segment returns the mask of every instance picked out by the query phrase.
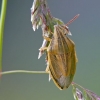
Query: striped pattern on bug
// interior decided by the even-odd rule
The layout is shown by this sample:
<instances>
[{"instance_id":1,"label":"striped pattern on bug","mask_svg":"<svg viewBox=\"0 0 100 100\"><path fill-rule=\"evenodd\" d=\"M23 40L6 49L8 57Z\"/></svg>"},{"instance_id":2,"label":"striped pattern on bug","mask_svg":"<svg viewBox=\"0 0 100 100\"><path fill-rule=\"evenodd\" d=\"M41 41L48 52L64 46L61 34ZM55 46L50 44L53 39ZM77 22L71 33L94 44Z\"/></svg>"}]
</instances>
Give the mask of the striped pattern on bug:
<instances>
[{"instance_id":1,"label":"striped pattern on bug","mask_svg":"<svg viewBox=\"0 0 100 100\"><path fill-rule=\"evenodd\" d=\"M48 72L51 78L54 82L55 84L60 90L68 88L72 81L75 73L76 71L76 65L77 59L76 55L75 46L74 42L65 35L66 34L68 34L68 29L67 31L66 26L60 25L55 25L54 28L54 32L52 36L52 39L51 39L47 37L43 37L47 40L51 42L50 43L48 47L40 48L40 50L46 50L47 52L47 65L46 72Z\"/></svg>"}]
</instances>

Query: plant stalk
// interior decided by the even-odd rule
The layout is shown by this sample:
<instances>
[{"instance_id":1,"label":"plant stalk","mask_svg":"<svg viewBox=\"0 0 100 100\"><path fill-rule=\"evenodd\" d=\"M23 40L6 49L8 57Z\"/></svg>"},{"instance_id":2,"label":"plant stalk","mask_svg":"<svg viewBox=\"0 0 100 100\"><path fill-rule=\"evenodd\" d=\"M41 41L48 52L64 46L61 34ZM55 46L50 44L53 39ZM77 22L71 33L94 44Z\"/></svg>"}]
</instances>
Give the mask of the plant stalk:
<instances>
[{"instance_id":1,"label":"plant stalk","mask_svg":"<svg viewBox=\"0 0 100 100\"><path fill-rule=\"evenodd\" d=\"M6 14L7 0L2 0L1 14L0 19L0 73L2 70L2 52L3 50L2 51L3 47L3 40L4 26Z\"/></svg>"},{"instance_id":2,"label":"plant stalk","mask_svg":"<svg viewBox=\"0 0 100 100\"><path fill-rule=\"evenodd\" d=\"M10 74L17 73L21 73L34 74L46 74L48 72L44 71L34 71L22 70L13 70L11 71L5 71L0 73L2 75Z\"/></svg>"}]
</instances>

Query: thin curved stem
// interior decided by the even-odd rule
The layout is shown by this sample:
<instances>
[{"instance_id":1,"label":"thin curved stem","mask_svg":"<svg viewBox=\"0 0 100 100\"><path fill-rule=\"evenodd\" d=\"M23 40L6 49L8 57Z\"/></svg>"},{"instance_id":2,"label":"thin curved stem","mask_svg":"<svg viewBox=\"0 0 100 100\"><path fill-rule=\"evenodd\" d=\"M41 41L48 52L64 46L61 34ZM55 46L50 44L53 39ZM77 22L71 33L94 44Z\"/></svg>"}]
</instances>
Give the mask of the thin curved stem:
<instances>
[{"instance_id":1,"label":"thin curved stem","mask_svg":"<svg viewBox=\"0 0 100 100\"><path fill-rule=\"evenodd\" d=\"M73 81L71 85L75 85L79 87L84 90L86 89L84 88L80 85L74 82Z\"/></svg>"},{"instance_id":2,"label":"thin curved stem","mask_svg":"<svg viewBox=\"0 0 100 100\"><path fill-rule=\"evenodd\" d=\"M10 74L15 73L21 73L34 74L46 74L48 72L44 71L34 71L22 70L13 70L11 71L5 71L0 73L2 75Z\"/></svg>"},{"instance_id":3,"label":"thin curved stem","mask_svg":"<svg viewBox=\"0 0 100 100\"><path fill-rule=\"evenodd\" d=\"M12 74L16 73L14 74L19 73L34 74L48 74L48 72L44 71L34 71L22 70L11 70L13 71L8 71L0 72L1 75ZM78 84L74 82L72 82L71 85L75 85L83 89L85 89L83 87Z\"/></svg>"},{"instance_id":4,"label":"thin curved stem","mask_svg":"<svg viewBox=\"0 0 100 100\"><path fill-rule=\"evenodd\" d=\"M2 69L2 54L3 42L3 38L4 28L5 18L6 14L7 0L2 0L2 6L1 10L0 23L0 72Z\"/></svg>"},{"instance_id":5,"label":"thin curved stem","mask_svg":"<svg viewBox=\"0 0 100 100\"><path fill-rule=\"evenodd\" d=\"M8 71L0 72L0 75L12 74L16 73L14 74L19 73L34 74L48 74L48 72L44 71L34 71L22 70L11 70L13 71ZM83 89L85 89L83 87L74 82L72 82L71 85L75 85Z\"/></svg>"},{"instance_id":6,"label":"thin curved stem","mask_svg":"<svg viewBox=\"0 0 100 100\"><path fill-rule=\"evenodd\" d=\"M0 72L0 75L12 74L16 73L14 74L19 73L34 74L50 74L48 72L44 71L34 71L22 70L11 70L13 71L8 71ZM83 89L84 90L86 89L84 88L78 84L74 82L72 82L71 85L75 85Z\"/></svg>"}]
</instances>

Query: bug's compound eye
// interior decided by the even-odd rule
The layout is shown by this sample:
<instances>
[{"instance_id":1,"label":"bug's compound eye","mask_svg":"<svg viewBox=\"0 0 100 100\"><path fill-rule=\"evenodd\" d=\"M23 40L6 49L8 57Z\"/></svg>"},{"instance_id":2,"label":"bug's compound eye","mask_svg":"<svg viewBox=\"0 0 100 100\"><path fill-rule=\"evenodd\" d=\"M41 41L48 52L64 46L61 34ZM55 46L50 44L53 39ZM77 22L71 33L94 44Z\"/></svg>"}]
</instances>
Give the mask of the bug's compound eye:
<instances>
[{"instance_id":1,"label":"bug's compound eye","mask_svg":"<svg viewBox=\"0 0 100 100\"><path fill-rule=\"evenodd\" d=\"M64 30L65 28L64 34L66 35L69 34L67 35L72 35L70 31L69 30L68 26L63 26Z\"/></svg>"}]
</instances>

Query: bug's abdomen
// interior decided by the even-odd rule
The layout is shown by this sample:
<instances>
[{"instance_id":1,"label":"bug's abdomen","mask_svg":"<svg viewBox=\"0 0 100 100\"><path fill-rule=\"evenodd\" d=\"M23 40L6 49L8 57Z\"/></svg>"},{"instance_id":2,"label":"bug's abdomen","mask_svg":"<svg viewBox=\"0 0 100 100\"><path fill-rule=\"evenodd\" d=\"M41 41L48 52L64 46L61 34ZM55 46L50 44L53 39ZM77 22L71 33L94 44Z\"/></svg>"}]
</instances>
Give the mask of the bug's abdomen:
<instances>
[{"instance_id":1,"label":"bug's abdomen","mask_svg":"<svg viewBox=\"0 0 100 100\"><path fill-rule=\"evenodd\" d=\"M53 55L49 53L48 57L49 61L49 66L50 74L55 84L56 84L59 89L63 89L68 88L71 83L76 70L76 66L75 55L71 55L75 53L64 54L58 55Z\"/></svg>"}]
</instances>

